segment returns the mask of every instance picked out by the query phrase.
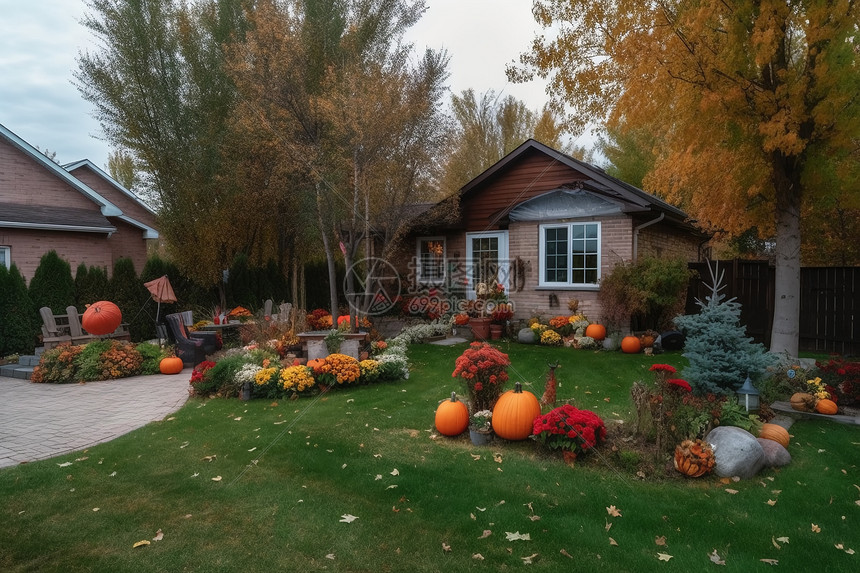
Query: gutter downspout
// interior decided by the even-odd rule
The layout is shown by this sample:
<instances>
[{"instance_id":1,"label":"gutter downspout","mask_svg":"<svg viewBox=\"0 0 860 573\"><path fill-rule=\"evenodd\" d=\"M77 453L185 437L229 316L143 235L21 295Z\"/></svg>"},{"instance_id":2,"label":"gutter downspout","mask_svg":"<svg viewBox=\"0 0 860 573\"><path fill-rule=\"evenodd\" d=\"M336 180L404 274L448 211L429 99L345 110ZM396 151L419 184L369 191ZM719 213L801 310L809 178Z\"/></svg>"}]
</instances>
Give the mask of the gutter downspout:
<instances>
[{"instance_id":1,"label":"gutter downspout","mask_svg":"<svg viewBox=\"0 0 860 573\"><path fill-rule=\"evenodd\" d=\"M665 213L661 213L657 218L646 222L638 226L633 228L633 260L635 263L638 259L638 238L640 230L660 222L665 218Z\"/></svg>"}]
</instances>

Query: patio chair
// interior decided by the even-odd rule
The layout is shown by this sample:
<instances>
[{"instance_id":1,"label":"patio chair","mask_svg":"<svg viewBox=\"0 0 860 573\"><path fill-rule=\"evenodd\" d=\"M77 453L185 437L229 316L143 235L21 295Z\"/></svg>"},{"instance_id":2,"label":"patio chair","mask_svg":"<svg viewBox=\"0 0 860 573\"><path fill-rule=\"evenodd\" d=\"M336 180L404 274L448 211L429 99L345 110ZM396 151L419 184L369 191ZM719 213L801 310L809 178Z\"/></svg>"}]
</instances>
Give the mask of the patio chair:
<instances>
[{"instance_id":1,"label":"patio chair","mask_svg":"<svg viewBox=\"0 0 860 573\"><path fill-rule=\"evenodd\" d=\"M177 346L177 353L183 360L183 364L194 366L204 360L206 355L214 353L218 348L217 334L213 332L189 332L185 326L182 313L176 313L165 316L168 333ZM194 364L189 364L192 360Z\"/></svg>"},{"instance_id":2,"label":"patio chair","mask_svg":"<svg viewBox=\"0 0 860 573\"><path fill-rule=\"evenodd\" d=\"M60 343L73 341L67 325L58 325L51 308L46 306L41 308L39 312L43 322L41 329L43 345L45 349L52 349Z\"/></svg>"},{"instance_id":3,"label":"patio chair","mask_svg":"<svg viewBox=\"0 0 860 573\"><path fill-rule=\"evenodd\" d=\"M76 307L72 305L66 308L69 328L71 335L73 344L79 344L88 342L99 338L100 337L84 332L81 323L81 319Z\"/></svg>"}]
</instances>

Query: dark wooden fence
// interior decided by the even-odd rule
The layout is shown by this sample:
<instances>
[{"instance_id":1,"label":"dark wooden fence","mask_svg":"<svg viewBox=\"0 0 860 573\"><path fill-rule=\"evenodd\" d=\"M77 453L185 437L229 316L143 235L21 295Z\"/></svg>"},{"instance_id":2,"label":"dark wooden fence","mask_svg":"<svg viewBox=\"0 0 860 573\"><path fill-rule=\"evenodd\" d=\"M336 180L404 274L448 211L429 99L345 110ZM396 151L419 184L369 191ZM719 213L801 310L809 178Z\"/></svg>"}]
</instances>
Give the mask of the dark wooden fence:
<instances>
[{"instance_id":1,"label":"dark wooden fence","mask_svg":"<svg viewBox=\"0 0 860 573\"><path fill-rule=\"evenodd\" d=\"M800 332L799 347L803 350L851 355L860 354L860 315L860 267L813 267L801 269L800 320ZM767 346L770 342L773 319L774 270L767 261L728 260L719 262L720 271L725 271L724 283L727 287L721 291L729 298L735 297L742 306L741 321L746 326L748 335ZM695 303L696 298L702 300L711 292L704 284L711 284L711 279L706 263L690 263L690 269L696 271L698 276L692 279L689 285L685 313L697 313L700 309Z\"/></svg>"}]
</instances>

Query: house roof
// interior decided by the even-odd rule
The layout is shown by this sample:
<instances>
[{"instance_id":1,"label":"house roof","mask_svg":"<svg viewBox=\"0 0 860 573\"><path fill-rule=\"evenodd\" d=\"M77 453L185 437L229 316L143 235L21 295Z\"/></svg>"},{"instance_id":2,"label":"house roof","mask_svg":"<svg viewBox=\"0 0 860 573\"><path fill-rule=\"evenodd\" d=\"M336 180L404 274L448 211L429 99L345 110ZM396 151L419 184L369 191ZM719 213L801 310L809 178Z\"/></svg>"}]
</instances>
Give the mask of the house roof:
<instances>
[{"instance_id":1,"label":"house roof","mask_svg":"<svg viewBox=\"0 0 860 573\"><path fill-rule=\"evenodd\" d=\"M87 217L83 213L94 214L85 210L60 207L47 207L27 206L27 212L20 211L20 206L11 205L13 215L4 212L0 217L0 226L22 228L26 224L31 228L48 229L59 228L88 232L113 232L117 230L105 217L116 217L143 230L145 239L153 239L159 236L157 230L127 215L116 205L71 174L73 170L86 166L114 187L154 215L154 211L144 203L135 195L87 159L61 166L57 164L31 145L0 123L0 136L7 140L10 144L24 153L61 180L99 206L102 216ZM66 218L60 221L55 220L58 216Z\"/></svg>"},{"instance_id":2,"label":"house roof","mask_svg":"<svg viewBox=\"0 0 860 573\"><path fill-rule=\"evenodd\" d=\"M86 209L51 206L29 205L6 203L0 203L0 227L13 228L47 230L57 230L83 232L94 232L110 234L117 230L101 213Z\"/></svg>"},{"instance_id":3,"label":"house roof","mask_svg":"<svg viewBox=\"0 0 860 573\"><path fill-rule=\"evenodd\" d=\"M692 228L690 219L686 213L676 207L665 202L657 197L609 175L600 168L574 158L539 142L533 139L529 139L461 188L460 193L461 197L474 193L486 183L503 174L507 168L528 153L539 152L586 176L587 181L572 181L568 187L572 189L583 189L614 201L620 201L624 206L623 210L629 213L654 211L661 213L679 223ZM498 213L495 219L500 219L508 214L516 205L510 205L508 208Z\"/></svg>"}]
</instances>

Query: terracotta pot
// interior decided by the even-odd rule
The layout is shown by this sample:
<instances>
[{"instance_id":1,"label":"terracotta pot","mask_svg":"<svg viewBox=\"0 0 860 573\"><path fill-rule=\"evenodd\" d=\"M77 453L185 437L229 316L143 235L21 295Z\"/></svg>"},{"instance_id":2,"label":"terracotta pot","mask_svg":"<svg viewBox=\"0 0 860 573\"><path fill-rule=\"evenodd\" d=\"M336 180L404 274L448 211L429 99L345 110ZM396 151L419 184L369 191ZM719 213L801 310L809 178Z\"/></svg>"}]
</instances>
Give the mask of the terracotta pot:
<instances>
[{"instance_id":1,"label":"terracotta pot","mask_svg":"<svg viewBox=\"0 0 860 573\"><path fill-rule=\"evenodd\" d=\"M491 318L480 317L482 318L472 318L469 324L476 340L481 340L481 341L489 339L490 335L490 328Z\"/></svg>"},{"instance_id":2,"label":"terracotta pot","mask_svg":"<svg viewBox=\"0 0 860 573\"><path fill-rule=\"evenodd\" d=\"M489 328L490 338L493 340L500 340L502 336L503 330L503 326L499 324L490 324Z\"/></svg>"}]
</instances>

